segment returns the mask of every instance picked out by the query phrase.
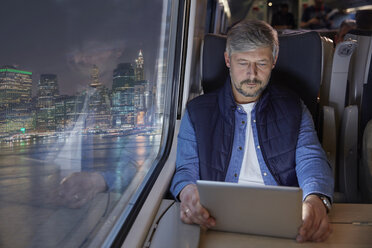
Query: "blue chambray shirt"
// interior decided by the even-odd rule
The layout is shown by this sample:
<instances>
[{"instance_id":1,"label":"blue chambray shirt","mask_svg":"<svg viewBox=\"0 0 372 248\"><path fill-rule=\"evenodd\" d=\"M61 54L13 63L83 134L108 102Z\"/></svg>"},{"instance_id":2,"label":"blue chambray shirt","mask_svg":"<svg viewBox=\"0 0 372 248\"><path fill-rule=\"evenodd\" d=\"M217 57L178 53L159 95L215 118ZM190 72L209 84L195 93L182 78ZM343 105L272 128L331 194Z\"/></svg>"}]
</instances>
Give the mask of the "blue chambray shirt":
<instances>
[{"instance_id":1,"label":"blue chambray shirt","mask_svg":"<svg viewBox=\"0 0 372 248\"><path fill-rule=\"evenodd\" d=\"M299 184L303 191L303 200L308 194L317 193L325 195L332 199L333 195L334 181L331 168L328 163L325 153L320 144L316 133L311 115L305 105L302 103L302 117L297 145L296 152L296 171ZM199 177L199 163L197 145L194 129L189 118L187 110L182 119L178 136L178 140L176 164L176 170L171 187L171 192L176 198L185 186L189 184L195 184ZM234 139L230 161L225 180L227 182L238 182L239 177L244 154L245 139L247 124L247 114L239 104L235 111L235 128ZM254 108L251 113L251 122L253 133L256 152L261 172L265 185L277 185L277 183L272 175L265 162L262 155L259 144L256 123L256 109Z\"/></svg>"}]
</instances>

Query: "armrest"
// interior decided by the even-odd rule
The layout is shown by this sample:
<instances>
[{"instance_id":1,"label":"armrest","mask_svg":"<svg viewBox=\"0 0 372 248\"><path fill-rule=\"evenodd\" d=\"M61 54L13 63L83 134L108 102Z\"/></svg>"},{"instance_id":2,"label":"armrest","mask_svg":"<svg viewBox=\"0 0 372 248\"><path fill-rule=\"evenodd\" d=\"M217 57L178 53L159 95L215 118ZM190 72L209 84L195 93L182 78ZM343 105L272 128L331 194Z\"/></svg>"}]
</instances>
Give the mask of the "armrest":
<instances>
[{"instance_id":1,"label":"armrest","mask_svg":"<svg viewBox=\"0 0 372 248\"><path fill-rule=\"evenodd\" d=\"M336 163L337 141L336 127L335 116L335 112L333 107L327 106L323 106L323 111L322 144L324 150L325 150L327 158L331 166L333 173L333 174L335 181L337 180L336 173Z\"/></svg>"},{"instance_id":2,"label":"armrest","mask_svg":"<svg viewBox=\"0 0 372 248\"><path fill-rule=\"evenodd\" d=\"M195 248L199 247L200 231L200 226L194 225L185 224L181 221L180 216L180 203L172 200L163 200L160 208L151 229L149 233L144 247L158 248L169 247L180 247Z\"/></svg>"},{"instance_id":3,"label":"armrest","mask_svg":"<svg viewBox=\"0 0 372 248\"><path fill-rule=\"evenodd\" d=\"M345 194L346 200L348 202L353 202L357 201L358 197L358 155L357 151L358 131L358 109L356 105L352 105L345 108L343 115L342 122L340 130L340 145L339 160L340 176L339 181L340 191Z\"/></svg>"},{"instance_id":4,"label":"armrest","mask_svg":"<svg viewBox=\"0 0 372 248\"><path fill-rule=\"evenodd\" d=\"M363 135L362 156L362 160L361 167L359 172L360 184L360 188L362 192L363 200L365 202L372 203L372 120L370 120L367 124Z\"/></svg>"}]
</instances>

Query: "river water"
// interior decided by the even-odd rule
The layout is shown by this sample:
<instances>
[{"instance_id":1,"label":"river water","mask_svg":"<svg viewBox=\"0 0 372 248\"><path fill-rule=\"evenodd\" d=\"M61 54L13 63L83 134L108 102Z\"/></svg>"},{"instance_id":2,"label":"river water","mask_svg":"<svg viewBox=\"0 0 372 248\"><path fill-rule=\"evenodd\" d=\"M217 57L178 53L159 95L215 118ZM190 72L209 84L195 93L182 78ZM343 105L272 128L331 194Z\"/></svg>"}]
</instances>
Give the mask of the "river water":
<instances>
[{"instance_id":1,"label":"river water","mask_svg":"<svg viewBox=\"0 0 372 248\"><path fill-rule=\"evenodd\" d=\"M35 234L40 235L40 228L47 228L46 222L53 218L61 218L61 208L52 200L61 180L72 172L87 171L109 172L116 178L110 191L120 195L125 190L137 172L149 170L143 166L148 163L148 159L154 159L159 148L160 140L160 135L139 135L115 136L71 134L67 136L47 137L31 140L4 143L0 143L0 247L22 247L39 246L41 242L35 242ZM59 240L57 244L54 237L53 241L45 242L45 238L39 238L45 246L62 244L67 245L66 237L70 234L61 234L62 229L57 231L65 238ZM71 212L70 217L78 212ZM75 211L66 209L63 213L70 211Z\"/></svg>"}]
</instances>

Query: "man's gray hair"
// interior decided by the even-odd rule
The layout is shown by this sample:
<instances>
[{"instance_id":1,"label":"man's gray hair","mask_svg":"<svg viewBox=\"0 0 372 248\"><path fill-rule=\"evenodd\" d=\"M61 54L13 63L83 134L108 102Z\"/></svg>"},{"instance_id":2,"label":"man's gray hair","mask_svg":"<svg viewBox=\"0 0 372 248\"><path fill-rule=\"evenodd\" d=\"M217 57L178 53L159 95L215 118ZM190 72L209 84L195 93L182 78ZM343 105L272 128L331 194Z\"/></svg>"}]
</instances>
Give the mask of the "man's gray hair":
<instances>
[{"instance_id":1,"label":"man's gray hair","mask_svg":"<svg viewBox=\"0 0 372 248\"><path fill-rule=\"evenodd\" d=\"M279 51L279 44L277 32L270 25L263 21L255 20L246 20L238 23L233 26L228 32L227 36L226 51L230 58L233 53L238 52L244 52L254 50L258 48L265 47L271 47L274 61Z\"/></svg>"}]
</instances>

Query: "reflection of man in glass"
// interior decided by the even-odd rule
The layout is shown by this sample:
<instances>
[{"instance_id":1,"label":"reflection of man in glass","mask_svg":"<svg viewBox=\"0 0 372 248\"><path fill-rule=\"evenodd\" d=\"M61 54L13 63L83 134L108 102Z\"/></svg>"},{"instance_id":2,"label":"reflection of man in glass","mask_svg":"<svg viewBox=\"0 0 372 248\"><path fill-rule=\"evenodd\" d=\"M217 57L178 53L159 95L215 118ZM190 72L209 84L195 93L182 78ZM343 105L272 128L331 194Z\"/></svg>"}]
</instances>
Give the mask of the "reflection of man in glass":
<instances>
[{"instance_id":1,"label":"reflection of man in glass","mask_svg":"<svg viewBox=\"0 0 372 248\"><path fill-rule=\"evenodd\" d=\"M277 12L273 15L271 24L274 28L278 30L281 29L291 29L295 28L295 23L293 14L288 12L288 4L284 3L280 5L280 11Z\"/></svg>"},{"instance_id":2,"label":"reflection of man in glass","mask_svg":"<svg viewBox=\"0 0 372 248\"><path fill-rule=\"evenodd\" d=\"M327 14L331 12L331 9L324 5L324 4L323 0L315 0L315 1L314 5L308 7L304 10L301 21L300 27L303 28L312 29L316 29L329 28L331 24L330 20L328 18Z\"/></svg>"},{"instance_id":3,"label":"reflection of man in glass","mask_svg":"<svg viewBox=\"0 0 372 248\"><path fill-rule=\"evenodd\" d=\"M73 158L68 160L64 159L59 161L54 160L55 164L59 165L61 174L63 178L59 184L58 191L56 195L60 204L67 207L74 208L80 207L94 198L99 192L112 192L120 194L124 192L127 188L136 178L139 169L143 170L147 169L158 150L159 142L158 136L154 135L146 136L136 134L132 135L112 135L104 136L91 134L80 136L76 135L77 139L82 139L78 146L70 143L65 143L70 149L77 150L82 149ZM65 170L63 168L70 167Z\"/></svg>"},{"instance_id":4,"label":"reflection of man in glass","mask_svg":"<svg viewBox=\"0 0 372 248\"><path fill-rule=\"evenodd\" d=\"M61 181L60 186L58 193L58 197L61 204L67 206L71 208L77 208L82 206L92 199L93 199L96 194L107 190L107 185L104 178L101 173L95 172L76 172L66 177Z\"/></svg>"}]
</instances>

